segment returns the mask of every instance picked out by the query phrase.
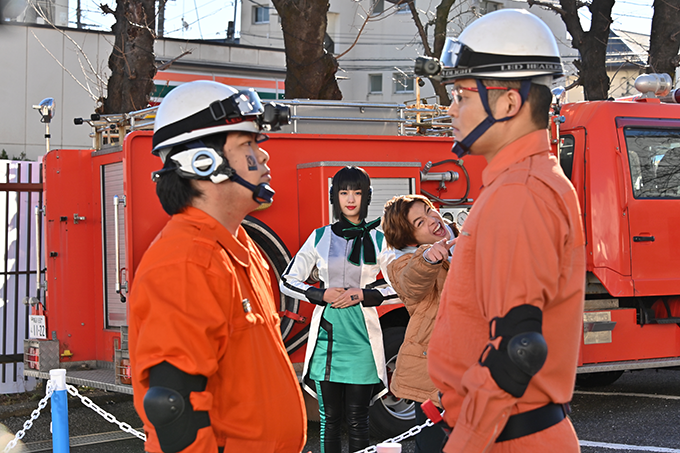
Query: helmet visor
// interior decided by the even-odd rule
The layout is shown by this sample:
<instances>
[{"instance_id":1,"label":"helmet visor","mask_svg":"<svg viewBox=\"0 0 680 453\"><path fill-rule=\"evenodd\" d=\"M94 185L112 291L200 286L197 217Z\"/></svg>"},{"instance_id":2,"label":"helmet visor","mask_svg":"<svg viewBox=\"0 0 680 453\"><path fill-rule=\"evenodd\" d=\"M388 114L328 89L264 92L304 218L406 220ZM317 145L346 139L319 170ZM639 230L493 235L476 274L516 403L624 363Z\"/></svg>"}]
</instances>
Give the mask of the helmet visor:
<instances>
[{"instance_id":1,"label":"helmet visor","mask_svg":"<svg viewBox=\"0 0 680 453\"><path fill-rule=\"evenodd\" d=\"M468 65L470 58L475 52L467 46L456 39L452 38L447 38L443 49L441 61L444 67L453 68L463 66L463 67Z\"/></svg>"},{"instance_id":2,"label":"helmet visor","mask_svg":"<svg viewBox=\"0 0 680 453\"><path fill-rule=\"evenodd\" d=\"M264 108L258 94L252 89L242 90L232 96L231 97L241 116L248 116L259 115L264 112Z\"/></svg>"}]
</instances>

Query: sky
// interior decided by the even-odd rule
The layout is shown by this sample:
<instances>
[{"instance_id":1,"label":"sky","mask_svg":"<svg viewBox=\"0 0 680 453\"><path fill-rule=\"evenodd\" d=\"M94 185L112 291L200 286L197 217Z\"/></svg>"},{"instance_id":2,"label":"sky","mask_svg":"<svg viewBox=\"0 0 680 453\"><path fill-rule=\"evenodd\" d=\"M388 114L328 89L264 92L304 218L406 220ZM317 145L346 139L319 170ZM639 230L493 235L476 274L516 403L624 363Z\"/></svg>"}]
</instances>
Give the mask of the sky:
<instances>
[{"instance_id":1,"label":"sky","mask_svg":"<svg viewBox=\"0 0 680 453\"><path fill-rule=\"evenodd\" d=\"M182 39L221 39L226 38L227 21L234 20L234 2L239 0L168 0L166 5L165 22L165 36ZM613 9L613 16L614 22L611 28L648 34L651 30L652 6L653 0L616 0ZM83 21L88 27L109 30L114 20L111 16L103 16L99 11L98 3L108 3L110 7L115 9L115 0L81 0L82 7L85 12ZM589 26L590 18L587 8L581 8L579 12L585 30ZM247 8L258 4L257 0L241 0ZM75 25L75 10L72 6L70 18L71 26ZM71 5L75 5L76 0L69 0ZM240 26L237 19L237 37ZM270 2L261 0L264 5Z\"/></svg>"},{"instance_id":2,"label":"sky","mask_svg":"<svg viewBox=\"0 0 680 453\"><path fill-rule=\"evenodd\" d=\"M612 25L613 29L628 31L647 34L651 33L651 21L653 13L653 7L652 9L653 0L616 0L613 8L612 15L614 21ZM586 8L581 8L580 13L585 20L585 15ZM590 21L589 15L586 21Z\"/></svg>"}]
</instances>

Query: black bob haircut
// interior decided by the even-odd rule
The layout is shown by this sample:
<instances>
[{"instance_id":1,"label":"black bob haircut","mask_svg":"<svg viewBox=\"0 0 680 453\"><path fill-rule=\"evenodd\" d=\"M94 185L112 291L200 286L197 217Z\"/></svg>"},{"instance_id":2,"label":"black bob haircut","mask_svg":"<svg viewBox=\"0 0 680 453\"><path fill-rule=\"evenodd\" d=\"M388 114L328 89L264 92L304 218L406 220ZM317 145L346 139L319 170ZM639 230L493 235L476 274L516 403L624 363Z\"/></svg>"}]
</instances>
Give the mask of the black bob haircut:
<instances>
[{"instance_id":1,"label":"black bob haircut","mask_svg":"<svg viewBox=\"0 0 680 453\"><path fill-rule=\"evenodd\" d=\"M202 196L204 194L194 186L191 179L183 177L176 171L169 171L164 173L156 183L156 192L160 202L165 212L171 216L180 213L190 206L194 198ZM226 142L227 132L207 136L200 139L206 147L216 150L218 154L223 155L223 149ZM187 149L186 145L184 144L173 147L166 157L163 168L173 168L177 165L171 158L172 155Z\"/></svg>"},{"instance_id":2,"label":"black bob haircut","mask_svg":"<svg viewBox=\"0 0 680 453\"><path fill-rule=\"evenodd\" d=\"M338 171L333 177L331 189L331 202L333 209L333 217L338 220L342 217L342 213L339 201L339 191L344 190L361 190L362 194L361 201L361 205L359 213L360 220L364 220L368 214L368 209L371 199L371 191L370 178L367 172L362 168L354 166L346 166Z\"/></svg>"}]
</instances>

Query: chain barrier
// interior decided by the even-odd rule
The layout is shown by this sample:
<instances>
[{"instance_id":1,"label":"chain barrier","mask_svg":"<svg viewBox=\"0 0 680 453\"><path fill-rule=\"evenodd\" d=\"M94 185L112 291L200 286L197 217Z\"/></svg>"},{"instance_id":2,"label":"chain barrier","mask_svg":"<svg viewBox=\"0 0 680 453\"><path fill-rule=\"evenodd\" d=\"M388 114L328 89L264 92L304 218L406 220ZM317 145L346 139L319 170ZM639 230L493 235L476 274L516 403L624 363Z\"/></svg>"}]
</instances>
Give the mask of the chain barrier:
<instances>
[{"instance_id":1,"label":"chain barrier","mask_svg":"<svg viewBox=\"0 0 680 453\"><path fill-rule=\"evenodd\" d=\"M47 381L46 391L46 395L40 401L37 408L31 413L31 418L24 423L23 428L17 432L14 438L4 447L3 453L6 453L15 448L18 442L24 437L26 432L32 427L34 422L38 419L42 410L47 406L47 403L51 397L53 392L52 383L51 381Z\"/></svg>"},{"instance_id":2,"label":"chain barrier","mask_svg":"<svg viewBox=\"0 0 680 453\"><path fill-rule=\"evenodd\" d=\"M113 415L107 412L94 403L92 400L87 397L80 394L75 386L67 384L67 390L70 395L78 397L85 406L91 409L101 416L110 423L116 424L123 431L133 435L142 440L146 441L146 436L145 434L134 429L127 423L118 421Z\"/></svg>"},{"instance_id":3,"label":"chain barrier","mask_svg":"<svg viewBox=\"0 0 680 453\"><path fill-rule=\"evenodd\" d=\"M411 428L407 431L393 438L387 439L380 443L398 443L405 439L416 435L420 433L423 429L427 427L434 426L434 424L429 418L426 422L421 425L415 426ZM373 453L377 452L377 446L370 446L366 448L355 453Z\"/></svg>"}]
</instances>

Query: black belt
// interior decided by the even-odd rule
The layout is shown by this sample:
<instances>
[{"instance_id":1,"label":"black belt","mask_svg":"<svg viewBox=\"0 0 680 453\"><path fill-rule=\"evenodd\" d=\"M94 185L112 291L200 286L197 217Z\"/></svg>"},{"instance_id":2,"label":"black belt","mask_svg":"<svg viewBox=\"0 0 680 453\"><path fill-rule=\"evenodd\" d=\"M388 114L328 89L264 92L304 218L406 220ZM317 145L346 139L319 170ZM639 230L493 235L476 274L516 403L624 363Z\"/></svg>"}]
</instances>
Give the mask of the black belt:
<instances>
[{"instance_id":1,"label":"black belt","mask_svg":"<svg viewBox=\"0 0 680 453\"><path fill-rule=\"evenodd\" d=\"M496 440L496 442L501 442L518 438L533 434L548 428L562 421L570 411L569 403L563 404L551 403L530 411L510 416L503 430Z\"/></svg>"}]
</instances>

